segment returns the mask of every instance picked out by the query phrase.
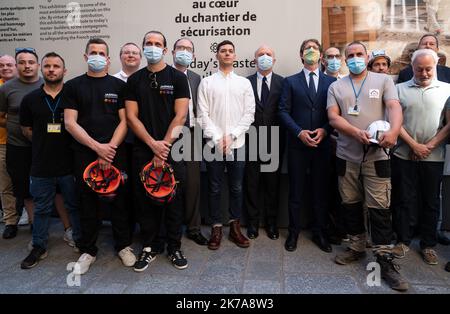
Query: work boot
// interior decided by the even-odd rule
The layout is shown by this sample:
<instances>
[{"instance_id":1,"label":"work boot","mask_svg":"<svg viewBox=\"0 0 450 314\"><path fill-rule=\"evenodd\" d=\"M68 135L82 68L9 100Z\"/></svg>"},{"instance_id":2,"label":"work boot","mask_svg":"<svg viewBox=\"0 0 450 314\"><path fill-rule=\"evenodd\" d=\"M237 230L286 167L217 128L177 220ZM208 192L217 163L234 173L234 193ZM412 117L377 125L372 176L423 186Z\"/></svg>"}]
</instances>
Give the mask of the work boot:
<instances>
[{"instance_id":1,"label":"work boot","mask_svg":"<svg viewBox=\"0 0 450 314\"><path fill-rule=\"evenodd\" d=\"M213 250L217 250L220 246L221 241L222 237L222 226L214 226L213 228L212 226L211 237L208 243L208 249Z\"/></svg>"},{"instance_id":2,"label":"work boot","mask_svg":"<svg viewBox=\"0 0 450 314\"><path fill-rule=\"evenodd\" d=\"M241 232L239 220L233 220L230 225L229 240L233 242L238 246L244 248L245 248L249 247L250 243L249 241Z\"/></svg>"},{"instance_id":3,"label":"work boot","mask_svg":"<svg viewBox=\"0 0 450 314\"><path fill-rule=\"evenodd\" d=\"M403 292L409 290L409 285L407 281L402 277L399 271L400 270L400 266L392 261L394 258L392 254L381 255L377 256L377 262L379 263L381 272L381 277L387 282L391 289Z\"/></svg>"},{"instance_id":4,"label":"work boot","mask_svg":"<svg viewBox=\"0 0 450 314\"><path fill-rule=\"evenodd\" d=\"M347 250L342 253L336 255L335 260L336 263L340 265L346 265L357 261L365 257L366 256L366 252L365 251L361 252L356 251L349 248L347 248Z\"/></svg>"}]
</instances>

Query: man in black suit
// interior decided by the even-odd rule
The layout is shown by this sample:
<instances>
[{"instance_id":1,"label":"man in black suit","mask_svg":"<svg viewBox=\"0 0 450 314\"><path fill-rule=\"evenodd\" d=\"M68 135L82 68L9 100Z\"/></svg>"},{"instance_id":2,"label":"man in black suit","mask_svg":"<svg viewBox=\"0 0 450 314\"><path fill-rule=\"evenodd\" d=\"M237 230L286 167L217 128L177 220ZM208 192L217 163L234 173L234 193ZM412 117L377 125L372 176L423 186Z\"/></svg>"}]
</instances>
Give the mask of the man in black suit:
<instances>
[{"instance_id":1,"label":"man in black suit","mask_svg":"<svg viewBox=\"0 0 450 314\"><path fill-rule=\"evenodd\" d=\"M337 79L327 76L318 70L322 48L319 42L315 39L308 39L303 42L300 49L300 56L305 68L299 73L289 77L284 80L281 98L279 106L281 124L288 130L288 161L289 183L289 234L285 244L285 250L292 251L296 250L298 236L300 229L300 210L304 196L304 189L307 184L311 187L312 197L313 221L312 229L314 242L322 251L331 252L332 250L324 231L326 224L330 157L329 148L329 135L331 131L326 110L328 86ZM307 172L309 168L311 184L307 183Z\"/></svg>"},{"instance_id":2,"label":"man in black suit","mask_svg":"<svg viewBox=\"0 0 450 314\"><path fill-rule=\"evenodd\" d=\"M172 52L175 68L182 72L187 76L191 95L189 106L189 111L185 126L190 129L190 147L185 148L190 151L190 159L186 161L186 167L185 204L185 222L187 226L187 237L199 245L206 246L208 241L201 233L200 196L200 160L198 160L201 155L201 143L196 142L194 134L194 128L196 127L197 107L197 93L201 78L198 74L188 69L189 64L194 60L194 44L189 38L180 38L174 43L174 47ZM195 154L194 151L198 149L199 153Z\"/></svg>"},{"instance_id":3,"label":"man in black suit","mask_svg":"<svg viewBox=\"0 0 450 314\"><path fill-rule=\"evenodd\" d=\"M257 137L247 141L249 149L259 147L261 132L265 127L267 130L266 136L267 146L267 153L271 154L271 163L276 159L278 164L277 167L270 172L264 172L262 165L268 161L262 161L258 153L256 160L248 160L246 164L245 173L245 203L247 210L247 236L251 239L255 239L259 235L258 230L260 217L265 216L265 226L268 238L275 240L279 238L279 233L277 223L279 204L279 186L281 162L283 151L283 145L282 144L284 137L279 127L278 110L278 105L281 93L283 77L272 72L273 66L276 60L274 51L266 45L263 45L255 51L255 62L257 66L257 72L248 77L252 85L256 103L255 112L255 119L252 125L256 129ZM279 133L272 135L272 127L278 128ZM271 141L273 135L277 137Z\"/></svg>"},{"instance_id":4,"label":"man in black suit","mask_svg":"<svg viewBox=\"0 0 450 314\"><path fill-rule=\"evenodd\" d=\"M437 36L433 34L426 34L421 37L418 45L418 49L431 49L438 53L439 51L439 42ZM437 64L437 76L438 80L443 82L450 83L450 68L446 66L441 65ZM440 218L438 224L438 234L437 238L439 243L443 245L450 245L450 239L446 236L441 228L442 224L446 225L450 225L450 221L442 221L442 218ZM400 71L397 83L400 83L408 81L413 77L413 73L412 66L410 65L401 71ZM443 198L447 197L443 191L445 191L447 185L450 185L450 181L444 177L442 185L442 194ZM417 224L418 217L413 219L415 224ZM441 208L441 213L440 217L442 217L442 212L445 208ZM443 201L442 203L444 204L447 202ZM447 213L446 217L450 216Z\"/></svg>"},{"instance_id":5,"label":"man in black suit","mask_svg":"<svg viewBox=\"0 0 450 314\"><path fill-rule=\"evenodd\" d=\"M426 34L421 37L418 45L418 49L431 49L438 53L439 49L439 42L437 37L433 34ZM450 83L450 68L446 66L437 65L437 76L439 81ZM400 71L397 83L400 83L408 81L413 77L413 73L412 66L408 65L406 68Z\"/></svg>"}]
</instances>

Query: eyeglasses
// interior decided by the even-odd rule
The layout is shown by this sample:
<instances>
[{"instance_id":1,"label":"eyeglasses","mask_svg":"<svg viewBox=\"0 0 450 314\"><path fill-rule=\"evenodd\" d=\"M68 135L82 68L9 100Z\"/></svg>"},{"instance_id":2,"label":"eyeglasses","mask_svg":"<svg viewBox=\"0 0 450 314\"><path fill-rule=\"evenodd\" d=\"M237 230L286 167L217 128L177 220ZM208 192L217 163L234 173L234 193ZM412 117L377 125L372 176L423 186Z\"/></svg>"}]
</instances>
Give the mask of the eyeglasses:
<instances>
[{"instance_id":1,"label":"eyeglasses","mask_svg":"<svg viewBox=\"0 0 450 314\"><path fill-rule=\"evenodd\" d=\"M21 53L29 53L33 54L36 58L37 60L38 58L38 57L35 49L30 47L25 47L27 48L15 48L15 57L16 57Z\"/></svg>"},{"instance_id":2,"label":"eyeglasses","mask_svg":"<svg viewBox=\"0 0 450 314\"><path fill-rule=\"evenodd\" d=\"M326 55L326 59L330 60L336 58L336 59L340 59L341 57L341 55L339 54L335 55Z\"/></svg>"},{"instance_id":3,"label":"eyeglasses","mask_svg":"<svg viewBox=\"0 0 450 314\"><path fill-rule=\"evenodd\" d=\"M184 46L177 46L176 45L175 50L180 51L186 50L187 51L193 53L193 49L192 47Z\"/></svg>"},{"instance_id":4,"label":"eyeglasses","mask_svg":"<svg viewBox=\"0 0 450 314\"><path fill-rule=\"evenodd\" d=\"M158 89L159 85L156 79L156 73L150 73L148 77L149 77L150 81L150 88L153 89Z\"/></svg>"},{"instance_id":5,"label":"eyeglasses","mask_svg":"<svg viewBox=\"0 0 450 314\"><path fill-rule=\"evenodd\" d=\"M375 50L373 51L372 52L372 57L385 56L386 56L386 51L384 50Z\"/></svg>"},{"instance_id":6,"label":"eyeglasses","mask_svg":"<svg viewBox=\"0 0 450 314\"><path fill-rule=\"evenodd\" d=\"M36 50L33 48L28 47L26 48L15 48L15 53L16 55L23 52L36 53Z\"/></svg>"}]
</instances>

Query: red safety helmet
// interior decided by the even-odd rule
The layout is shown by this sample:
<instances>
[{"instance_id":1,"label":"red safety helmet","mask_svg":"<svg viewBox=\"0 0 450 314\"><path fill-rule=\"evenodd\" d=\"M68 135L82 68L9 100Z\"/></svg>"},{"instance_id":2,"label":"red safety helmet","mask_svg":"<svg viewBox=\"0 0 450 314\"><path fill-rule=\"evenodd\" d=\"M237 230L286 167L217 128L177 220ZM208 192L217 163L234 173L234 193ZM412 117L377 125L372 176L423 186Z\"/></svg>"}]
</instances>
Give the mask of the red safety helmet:
<instances>
[{"instance_id":1,"label":"red safety helmet","mask_svg":"<svg viewBox=\"0 0 450 314\"><path fill-rule=\"evenodd\" d=\"M173 169L170 164L164 162L161 167L155 167L152 161L151 161L145 165L141 171L140 175L141 181L149 197L156 202L166 204L172 201L175 196L176 192L177 182L175 178Z\"/></svg>"},{"instance_id":2,"label":"red safety helmet","mask_svg":"<svg viewBox=\"0 0 450 314\"><path fill-rule=\"evenodd\" d=\"M123 184L127 178L127 175L118 170L116 167L112 166L108 169L104 170L99 167L98 160L96 160L88 165L85 170L83 174L83 178L87 185L94 191L102 196L109 197L114 197L117 190L121 183Z\"/></svg>"}]
</instances>

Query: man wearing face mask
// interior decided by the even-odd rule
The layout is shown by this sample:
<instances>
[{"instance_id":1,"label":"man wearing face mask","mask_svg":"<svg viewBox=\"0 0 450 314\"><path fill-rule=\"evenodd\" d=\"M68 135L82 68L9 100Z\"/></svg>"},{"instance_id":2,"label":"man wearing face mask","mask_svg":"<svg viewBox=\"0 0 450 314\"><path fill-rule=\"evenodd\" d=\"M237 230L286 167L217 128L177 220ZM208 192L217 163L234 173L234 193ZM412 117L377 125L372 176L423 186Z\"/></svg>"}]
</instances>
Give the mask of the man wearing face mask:
<instances>
[{"instance_id":1,"label":"man wearing face mask","mask_svg":"<svg viewBox=\"0 0 450 314\"><path fill-rule=\"evenodd\" d=\"M190 160L186 160L186 179L184 200L185 202L185 220L187 227L187 238L202 246L207 245L207 240L202 234L200 229L201 225L200 204L200 165L201 161L195 159L195 150L197 150L197 156L201 156L201 143L196 142L194 134L194 129L199 126L196 121L197 113L197 92L201 79L200 75L188 69L189 66L195 57L194 54L194 46L192 41L187 38L180 38L174 44L172 53L175 68L183 73L187 76L188 80L191 98L189 101L189 110L185 125L189 128L190 132L187 136L190 136L190 147L186 147L190 152Z\"/></svg>"},{"instance_id":2,"label":"man wearing face mask","mask_svg":"<svg viewBox=\"0 0 450 314\"><path fill-rule=\"evenodd\" d=\"M88 41L85 50L84 58L87 63L88 69L87 73L68 81L65 86L65 94L68 102L63 103L65 127L75 140L73 144L74 156L74 172L80 195L80 219L82 236L77 245L80 251L81 255L74 267L74 274L84 274L95 261L98 249L96 245L100 226L98 216L100 203L103 199L84 182L83 173L88 165L97 160L102 170L110 169L111 165L122 171L127 172L126 152L123 143L127 130L123 96L125 85L121 80L109 75L108 70L110 62L108 45L103 39L93 38ZM129 267L134 265L136 259L130 247L131 241L129 217L125 195L128 183L124 183L115 192L116 196L109 202L111 209L111 219L115 248L124 265Z\"/></svg>"},{"instance_id":3,"label":"man wearing face mask","mask_svg":"<svg viewBox=\"0 0 450 314\"><path fill-rule=\"evenodd\" d=\"M325 232L327 212L329 165L329 134L332 129L329 124L326 108L326 102L328 86L337 79L325 75L319 71L319 66L321 54L321 46L317 39L307 39L300 46L300 56L305 68L300 72L284 80L279 107L279 113L281 122L288 131L288 162L289 184L289 234L285 244L285 250L290 251L296 250L298 237L300 230L300 211L304 202L305 195L304 191L307 185L311 185L313 221L312 225L313 241L321 250L328 253L332 251L329 241ZM310 168L310 184L307 179L307 168Z\"/></svg>"},{"instance_id":4,"label":"man wearing face mask","mask_svg":"<svg viewBox=\"0 0 450 314\"><path fill-rule=\"evenodd\" d=\"M272 153L277 150L271 147L278 146L279 155L271 158L277 158L281 161L284 149L284 135L279 128L278 106L281 90L283 78L272 71L276 59L273 49L266 45L262 45L255 52L255 62L257 66L257 72L248 77L252 85L256 105L255 110L255 119L252 124L256 129L258 136L255 140L258 144L260 140L260 127L267 128L267 151ZM261 160L246 162L244 182L246 191L245 196L245 202L248 216L247 235L250 239L255 239L259 235L258 230L260 217L265 216L265 226L267 235L270 239L274 240L278 239L279 235L277 224L279 201L279 194L280 164L276 171L272 172L261 172ZM272 142L272 127L278 128L279 132L276 142ZM258 147L253 143L247 143L252 147ZM261 198L263 201L261 209L259 205Z\"/></svg>"},{"instance_id":5,"label":"man wearing face mask","mask_svg":"<svg viewBox=\"0 0 450 314\"><path fill-rule=\"evenodd\" d=\"M167 42L165 37L160 31L149 31L143 38L143 51L148 63L147 67L138 71L129 78L127 83L126 106L128 123L136 136L133 153L133 171L136 175L135 186L135 195L140 212L138 216L143 247L138 260L133 267L136 272L143 272L156 257L157 253L151 244L160 233L160 229L164 226L167 239L167 249L168 257L174 267L178 269L184 269L188 267L188 262L181 249L182 228L184 211L183 204L185 177L185 168L184 161L174 161L171 154L172 144L179 139L181 128L185 123L188 112L190 95L188 81L186 75L165 63L164 56L167 52ZM166 162L172 166L177 184L176 196L169 203L157 204L150 200L144 187L138 178L138 174L146 164L151 161L155 167L160 167Z\"/></svg>"},{"instance_id":6,"label":"man wearing face mask","mask_svg":"<svg viewBox=\"0 0 450 314\"><path fill-rule=\"evenodd\" d=\"M393 248L390 244L392 237L392 225L390 207L391 176L389 155L385 152L396 144L402 122L402 113L396 89L392 80L388 75L370 72L367 69L368 57L366 48L361 42L351 42L345 49L346 62L350 72L349 76L333 83L329 88L327 106L330 123L339 133L337 144L337 169L339 189L344 209L344 220L346 224L346 230L351 236L349 249L335 257L335 263L345 265L362 259L366 253L366 232L364 224L364 205L369 209L369 221L374 253L381 268L381 277L385 279L392 289L403 291L408 290L408 284L402 277L398 271L398 266L393 263ZM371 123L378 120L389 120L391 127L377 138L379 145L375 146L369 146L370 133L366 130Z\"/></svg>"},{"instance_id":7,"label":"man wearing face mask","mask_svg":"<svg viewBox=\"0 0 450 314\"><path fill-rule=\"evenodd\" d=\"M326 49L323 55L322 60L322 64L324 71L325 74L329 76L334 77L338 79L342 78L342 76L339 72L341 68L341 58L342 60L341 54L339 49L335 47L331 47L327 49Z\"/></svg>"}]
</instances>

